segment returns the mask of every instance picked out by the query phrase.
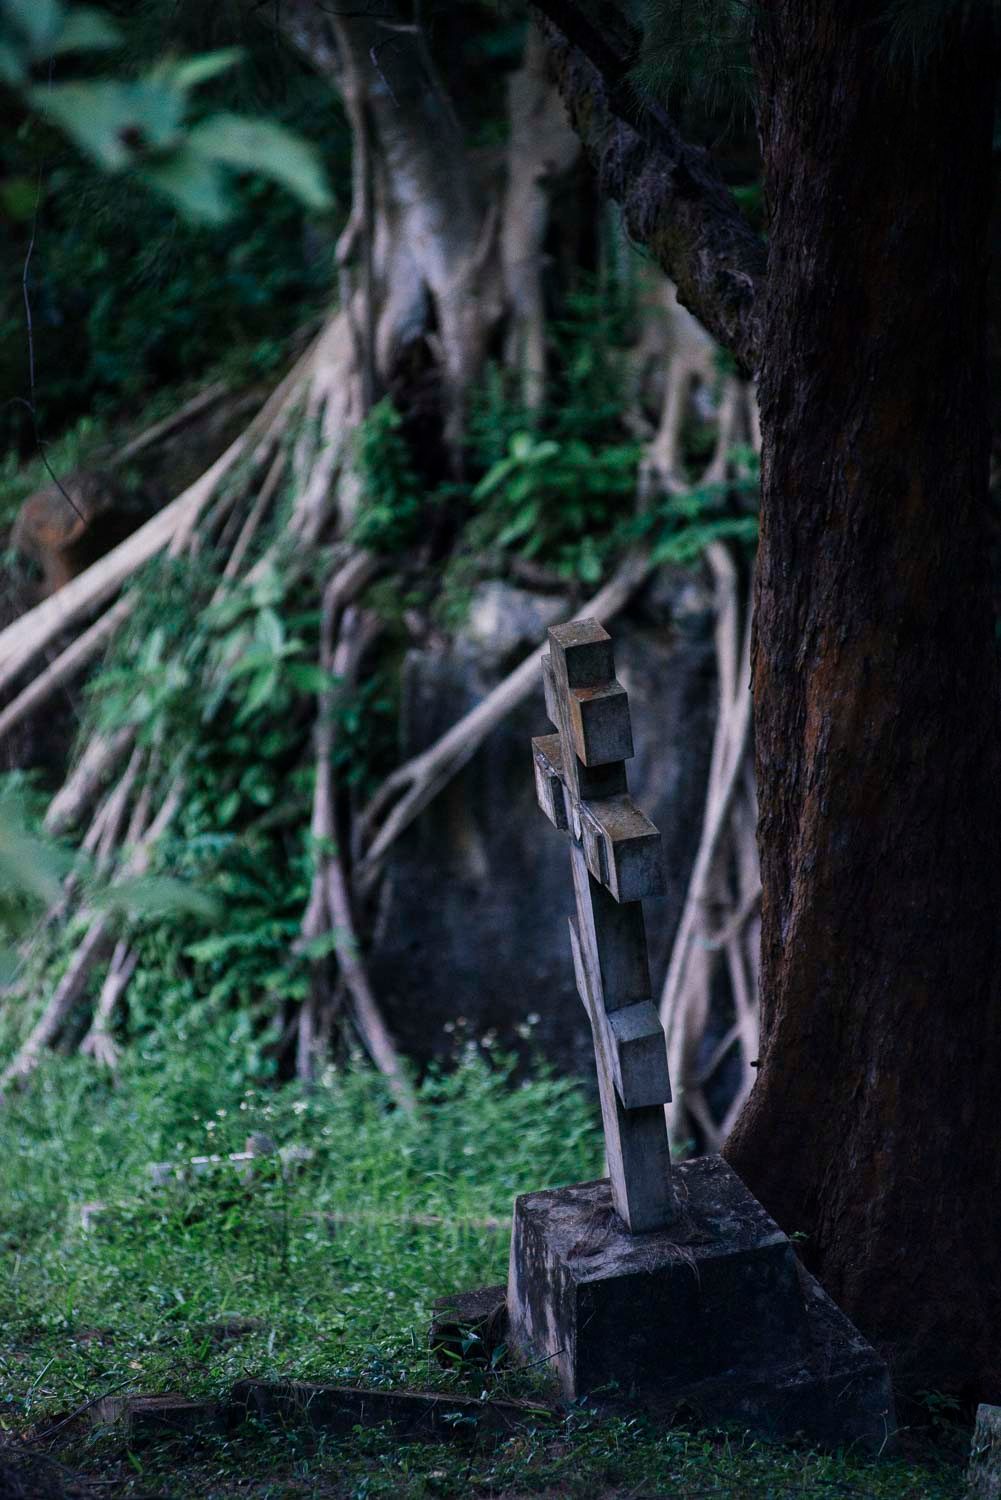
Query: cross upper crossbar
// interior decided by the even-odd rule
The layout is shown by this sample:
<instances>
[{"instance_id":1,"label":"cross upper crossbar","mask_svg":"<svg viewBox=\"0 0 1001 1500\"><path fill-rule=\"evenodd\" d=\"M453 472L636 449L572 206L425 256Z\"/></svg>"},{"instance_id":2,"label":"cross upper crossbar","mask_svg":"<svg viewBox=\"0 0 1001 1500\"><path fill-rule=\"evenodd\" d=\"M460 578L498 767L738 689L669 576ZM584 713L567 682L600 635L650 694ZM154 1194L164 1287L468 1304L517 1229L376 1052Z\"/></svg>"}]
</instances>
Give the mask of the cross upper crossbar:
<instances>
[{"instance_id":1,"label":"cross upper crossbar","mask_svg":"<svg viewBox=\"0 0 1001 1500\"><path fill-rule=\"evenodd\" d=\"M609 1170L616 1209L632 1233L661 1228L677 1217L664 1107L671 1097L664 1032L652 1001L642 899L662 892L660 833L629 797L624 761L634 754L627 693L615 677L611 637L596 620L583 620L549 629L549 652L543 659L546 708L557 733L532 739L538 802L553 825L568 833L577 912L569 922L577 987L592 1026Z\"/></svg>"}]
</instances>

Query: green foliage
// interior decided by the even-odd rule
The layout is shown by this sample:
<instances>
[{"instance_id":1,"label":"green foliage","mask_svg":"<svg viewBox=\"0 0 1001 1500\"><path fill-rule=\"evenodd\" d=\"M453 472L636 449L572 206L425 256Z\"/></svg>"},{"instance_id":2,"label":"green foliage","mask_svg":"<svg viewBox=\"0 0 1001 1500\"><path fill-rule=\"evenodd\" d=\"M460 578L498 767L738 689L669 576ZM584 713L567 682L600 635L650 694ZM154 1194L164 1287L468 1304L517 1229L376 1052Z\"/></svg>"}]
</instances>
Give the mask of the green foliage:
<instances>
[{"instance_id":1,"label":"green foliage","mask_svg":"<svg viewBox=\"0 0 1001 1500\"><path fill-rule=\"evenodd\" d=\"M535 439L531 432L517 432L511 437L507 455L491 467L473 491L472 499L483 508L484 525L472 528L501 553L514 553L529 560L545 557L562 577L593 583L601 579L610 546L614 544L616 523L635 495L639 448L634 442L593 448L584 438Z\"/></svg>"},{"instance_id":2,"label":"green foliage","mask_svg":"<svg viewBox=\"0 0 1001 1500\"><path fill-rule=\"evenodd\" d=\"M709 544L719 541L737 542L753 550L758 534L757 502L759 482L759 462L752 448L733 449L732 458L738 469L738 478L726 483L707 485L683 493L660 497L650 509L636 518L629 529L633 534L646 540L653 563L671 563L689 566L697 563Z\"/></svg>"},{"instance_id":3,"label":"green foliage","mask_svg":"<svg viewBox=\"0 0 1001 1500\"><path fill-rule=\"evenodd\" d=\"M29 84L32 68L64 54L105 49L116 46L119 40L119 32L106 15L91 7L77 6L69 10L57 0L0 0L0 82L12 88L23 88Z\"/></svg>"},{"instance_id":4,"label":"green foliage","mask_svg":"<svg viewBox=\"0 0 1001 1500\"><path fill-rule=\"evenodd\" d=\"M0 983L9 983L16 972L17 962L15 943L26 935L41 911L57 898L69 861L66 853L39 835L32 823L29 791L22 776L14 774L0 779Z\"/></svg>"},{"instance_id":5,"label":"green foliage","mask_svg":"<svg viewBox=\"0 0 1001 1500\"><path fill-rule=\"evenodd\" d=\"M361 486L358 514L353 527L353 538L357 544L379 553L398 554L406 551L418 539L428 507L421 480L416 471L410 450L402 431L402 419L388 396L375 405L360 425L355 438L355 463Z\"/></svg>"},{"instance_id":6,"label":"green foliage","mask_svg":"<svg viewBox=\"0 0 1001 1500\"><path fill-rule=\"evenodd\" d=\"M303 607L310 590L305 582L290 590L278 563L257 567L252 585L231 588L215 600L218 574L212 563L163 558L146 570L135 613L90 687L82 737L132 724L165 769L183 763L187 783L176 822L158 847L155 875L132 918L137 967L130 986L129 1033L136 1038L170 1025L180 1035L206 1017L228 1016L242 1040L237 1069L264 1077L274 1073L274 1045L286 1008L306 995L310 954L296 949L314 861L308 834L313 775L309 752L318 694L331 689L337 724L335 763L341 783L364 782L392 737L393 703L378 672L350 695L314 662L318 614ZM163 876L210 901L221 930L205 932L205 911L163 901L171 888ZM71 933L35 955L33 972L54 972Z\"/></svg>"},{"instance_id":7,"label":"green foliage","mask_svg":"<svg viewBox=\"0 0 1001 1500\"><path fill-rule=\"evenodd\" d=\"M635 514L642 446L626 431L624 355L633 311L623 288L612 286L571 297L566 316L553 325L554 367L551 393L541 413L527 413L513 400L503 373L490 370L472 405L470 469L479 476L464 486L452 485L442 501L468 516L448 567L437 610L445 625L458 625L476 579L501 574L517 560L542 566L554 579L594 586L626 548L642 539L657 562L696 563L708 542L729 539L753 544L756 534L757 458L750 449L735 449L731 456L737 479L680 496L662 497L641 515ZM694 466L708 459L715 441L715 429L693 426L686 434L685 458Z\"/></svg>"},{"instance_id":8,"label":"green foliage","mask_svg":"<svg viewBox=\"0 0 1001 1500\"><path fill-rule=\"evenodd\" d=\"M205 374L245 384L270 374L287 360L289 335L319 314L329 301L337 226L276 184L272 167L292 173L308 193L306 154L315 161L321 148L334 182L348 181L350 136L336 92L283 50L262 27L242 32L224 6L209 19L189 6L171 11L170 45L193 56L181 68L234 53L226 40L240 41L242 64L200 81L203 119L194 123L194 132L210 130L221 156L209 173L229 205L230 217L211 231L179 214L159 193L135 190L122 172L109 173L65 144L65 137L32 108L0 144L0 210L17 217L8 225L11 259L18 268L0 302L0 387L7 395L23 391L27 367L27 332L19 284L21 269L27 260L34 336L37 424L45 436L82 418L93 420L126 406L130 414L172 385L190 386ZM163 7L135 6L117 22L125 44L114 70L116 87L146 87L165 42ZM6 408L3 423L23 451L34 444L34 430L23 407ZM65 66L44 95L56 99L66 76ZM145 164L158 171L168 160L150 157ZM253 157L253 170L240 164Z\"/></svg>"},{"instance_id":9,"label":"green foliage","mask_svg":"<svg viewBox=\"0 0 1001 1500\"><path fill-rule=\"evenodd\" d=\"M481 576L496 576L518 559L536 564L569 583L598 581L626 541L621 527L633 509L641 449L623 427L625 357L632 309L624 288L613 285L582 288L568 296L564 315L549 325L552 361L545 405L539 412L527 412L516 398L509 375L495 367L488 370L471 403L468 480L443 489L440 503L465 520L446 573L438 614L450 626L459 623L470 586Z\"/></svg>"},{"instance_id":10,"label":"green foliage","mask_svg":"<svg viewBox=\"0 0 1001 1500\"><path fill-rule=\"evenodd\" d=\"M63 878L72 870L77 881L80 905L88 911L103 910L122 922L175 920L181 917L195 926L220 919L219 905L195 886L177 878L136 876L111 884L95 872L88 858L47 836L41 824L42 799L22 773L13 773L0 778L0 985L25 987L25 980L38 972L52 956L37 932L38 922L61 894ZM4 1016L10 1036L14 1015ZM72 944L77 934L67 934Z\"/></svg>"},{"instance_id":11,"label":"green foliage","mask_svg":"<svg viewBox=\"0 0 1001 1500\"><path fill-rule=\"evenodd\" d=\"M425 1333L434 1297L457 1288L503 1280L509 1251L505 1226L515 1192L589 1178L601 1170L597 1113L576 1086L541 1074L519 1083L508 1063L469 1049L449 1076L433 1073L421 1087L413 1117L392 1108L383 1080L358 1064L327 1072L314 1089L262 1089L238 1076L242 1039L220 1018L170 1039L153 1038L125 1059L116 1085L86 1059L48 1059L26 1090L7 1099L0 1120L0 1190L5 1206L0 1269L6 1291L0 1353L0 1414L7 1430L49 1427L63 1413L110 1391L180 1390L191 1395L221 1396L238 1377L289 1378L539 1400L539 1371L441 1366L428 1355ZM962 1500L962 1463L928 1443L920 1457L880 1463L753 1440L741 1432L699 1433L634 1417L600 1418L585 1402L553 1416L544 1410L500 1445L400 1444L380 1432L359 1430L328 1444L292 1428L144 1447L133 1465L119 1435L71 1424L57 1438L71 1445L58 1456L98 1474L117 1494L224 1495L324 1494L342 1500L427 1500L428 1496L557 1494L578 1500L609 1494L771 1497L837 1495L852 1500ZM296 1176L266 1157L248 1180L223 1160L202 1173L154 1187L148 1164L239 1151L252 1129L313 1153ZM83 1203L104 1205L83 1228Z\"/></svg>"},{"instance_id":12,"label":"green foliage","mask_svg":"<svg viewBox=\"0 0 1001 1500\"><path fill-rule=\"evenodd\" d=\"M187 118L192 91L237 64L241 54L235 47L181 60L163 59L141 77L31 84L31 68L62 52L114 47L120 39L117 29L95 9L67 9L56 0L0 0L0 80L20 91L25 103L56 126L104 172L132 171L139 181L166 196L180 212L195 222L220 224L232 213L226 172L233 169L268 175L314 210L326 210L332 202L318 153L311 145L272 121L220 113L192 125Z\"/></svg>"}]
</instances>

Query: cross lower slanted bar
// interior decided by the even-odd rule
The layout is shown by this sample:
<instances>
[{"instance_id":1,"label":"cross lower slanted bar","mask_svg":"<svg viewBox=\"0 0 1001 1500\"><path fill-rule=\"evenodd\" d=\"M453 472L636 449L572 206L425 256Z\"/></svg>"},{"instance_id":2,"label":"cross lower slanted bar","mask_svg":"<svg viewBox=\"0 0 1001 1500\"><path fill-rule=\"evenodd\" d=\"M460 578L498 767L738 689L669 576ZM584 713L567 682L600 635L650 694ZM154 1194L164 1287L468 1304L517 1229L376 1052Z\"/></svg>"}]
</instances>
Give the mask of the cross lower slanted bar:
<instances>
[{"instance_id":1,"label":"cross lower slanted bar","mask_svg":"<svg viewBox=\"0 0 1001 1500\"><path fill-rule=\"evenodd\" d=\"M677 1217L664 1106L671 1098L664 1033L652 1000L642 899L662 892L660 834L628 795L625 762L633 753L628 698L615 676L611 638L596 620L584 620L549 629L549 651L543 662L547 714L559 733L532 739L538 801L552 823L569 834L577 916L569 920L577 987L592 1026L610 1180L615 1208L631 1233L661 1229Z\"/></svg>"}]
</instances>

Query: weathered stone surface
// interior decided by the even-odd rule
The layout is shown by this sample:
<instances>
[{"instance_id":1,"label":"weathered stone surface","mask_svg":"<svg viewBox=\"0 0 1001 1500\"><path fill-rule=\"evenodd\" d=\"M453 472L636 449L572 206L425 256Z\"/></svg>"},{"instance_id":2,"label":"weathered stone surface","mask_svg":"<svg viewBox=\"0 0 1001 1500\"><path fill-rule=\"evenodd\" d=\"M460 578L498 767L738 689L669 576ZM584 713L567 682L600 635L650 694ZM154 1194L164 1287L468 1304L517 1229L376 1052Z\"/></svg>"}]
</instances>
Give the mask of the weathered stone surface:
<instances>
[{"instance_id":1,"label":"weathered stone surface","mask_svg":"<svg viewBox=\"0 0 1001 1500\"><path fill-rule=\"evenodd\" d=\"M967 1476L970 1500L1001 1500L1001 1406L982 1404L978 1407L971 1451L971 1457Z\"/></svg>"},{"instance_id":2,"label":"weathered stone surface","mask_svg":"<svg viewBox=\"0 0 1001 1500\"><path fill-rule=\"evenodd\" d=\"M457 1361L493 1366L500 1352L505 1351L508 1334L508 1320L505 1284L497 1284L439 1298L435 1302L429 1340L430 1348L442 1365L448 1367Z\"/></svg>"},{"instance_id":3,"label":"weathered stone surface","mask_svg":"<svg viewBox=\"0 0 1001 1500\"><path fill-rule=\"evenodd\" d=\"M801 1437L816 1447L834 1449L843 1447L874 1454L892 1452L895 1441L895 1417L888 1368L812 1277L799 1268L806 1322L806 1353L803 1359L786 1360L781 1349L773 1351L770 1363L753 1372L727 1373L693 1384L680 1392L650 1393L630 1408L638 1406L655 1418L698 1426L737 1422L770 1439L785 1440Z\"/></svg>"},{"instance_id":4,"label":"weathered stone surface","mask_svg":"<svg viewBox=\"0 0 1001 1500\"><path fill-rule=\"evenodd\" d=\"M663 1105L671 1099L665 1037L652 995L642 896L660 889L660 833L629 798L625 761L633 756L633 744L628 695L615 678L612 639L598 620L588 618L549 628L549 649L542 659L546 712L559 734L558 753L547 738L532 741L540 806L553 823L552 804L561 795L577 913L569 920L574 971L579 995L591 1023L609 1174L615 1211L632 1234L661 1229L677 1219L679 1210L671 1183L671 1164ZM604 706L593 722L583 710L600 702ZM656 873L656 881L642 878L645 868Z\"/></svg>"},{"instance_id":5,"label":"weathered stone surface","mask_svg":"<svg viewBox=\"0 0 1001 1500\"><path fill-rule=\"evenodd\" d=\"M720 1158L701 1158L675 1169L679 1197L684 1203L684 1218L668 1229L642 1235L628 1234L615 1212L606 1180L522 1196L515 1204L508 1298L513 1344L551 1356L565 1394L574 1397L610 1384L644 1389L670 1382L687 1383L733 1369L754 1369L766 1347L802 1351L805 1329L794 1254L785 1236Z\"/></svg>"},{"instance_id":6,"label":"weathered stone surface","mask_svg":"<svg viewBox=\"0 0 1001 1500\"><path fill-rule=\"evenodd\" d=\"M565 610L565 602L560 595L544 595L513 586L502 580L494 579L483 582L473 591L463 632L464 639L474 646L482 661L501 665L522 648L529 649L545 636L546 629L558 619Z\"/></svg>"},{"instance_id":7,"label":"weathered stone surface","mask_svg":"<svg viewBox=\"0 0 1001 1500\"><path fill-rule=\"evenodd\" d=\"M347 1434L359 1426L390 1426L397 1441L432 1442L454 1439L462 1441L502 1440L528 1427L553 1420L554 1412L547 1405L505 1401L480 1401L470 1397L447 1394L380 1391L298 1382L275 1382L244 1380L234 1385L231 1397L231 1420L238 1421L247 1417L281 1422L289 1426L308 1426L334 1434Z\"/></svg>"},{"instance_id":8,"label":"weathered stone surface","mask_svg":"<svg viewBox=\"0 0 1001 1500\"><path fill-rule=\"evenodd\" d=\"M174 1392L148 1395L129 1395L105 1397L90 1408L89 1417L94 1426L123 1426L125 1441L134 1446L178 1436L190 1437L198 1433L217 1430L224 1424L224 1413L219 1403L209 1400L190 1399Z\"/></svg>"},{"instance_id":9,"label":"weathered stone surface","mask_svg":"<svg viewBox=\"0 0 1001 1500\"><path fill-rule=\"evenodd\" d=\"M262 1331L267 1326L265 1320L252 1316L228 1315L206 1325L201 1332L215 1344L223 1345L240 1340Z\"/></svg>"},{"instance_id":10,"label":"weathered stone surface","mask_svg":"<svg viewBox=\"0 0 1001 1500\"><path fill-rule=\"evenodd\" d=\"M854 1442L873 1452L886 1445L894 1424L892 1393L885 1365L796 1260L788 1240L720 1158L700 1158L676 1167L675 1181L686 1208L682 1224L647 1235L627 1235L614 1212L607 1181L527 1195L516 1201L508 1294L511 1346L523 1359L547 1359L566 1396L592 1394L669 1414L680 1408L706 1421L736 1420L778 1437L802 1432L814 1442L830 1446Z\"/></svg>"},{"instance_id":11,"label":"weathered stone surface","mask_svg":"<svg viewBox=\"0 0 1001 1500\"><path fill-rule=\"evenodd\" d=\"M466 1018L470 1035L493 1031L505 1045L515 1042L529 1012L538 1014L532 1042L562 1070L594 1078L590 1028L576 992L564 926L553 913L572 910L562 839L541 837L531 775L526 773L526 744L546 723L541 681L538 692L505 721L395 847L389 860L370 971L394 1034L404 1052L421 1060L453 1050L457 1018ZM659 993L699 834L716 698L712 638L712 600L696 574L664 572L615 625L616 669L633 705L635 755L629 764L632 795L661 830L666 881L663 895L649 902L647 913L653 994ZM510 636L498 629L497 647L467 631L457 641L410 653L402 676L402 755L421 751L485 696L518 660L543 639L549 616L509 647ZM427 902L427 870L435 870L436 900Z\"/></svg>"}]
</instances>

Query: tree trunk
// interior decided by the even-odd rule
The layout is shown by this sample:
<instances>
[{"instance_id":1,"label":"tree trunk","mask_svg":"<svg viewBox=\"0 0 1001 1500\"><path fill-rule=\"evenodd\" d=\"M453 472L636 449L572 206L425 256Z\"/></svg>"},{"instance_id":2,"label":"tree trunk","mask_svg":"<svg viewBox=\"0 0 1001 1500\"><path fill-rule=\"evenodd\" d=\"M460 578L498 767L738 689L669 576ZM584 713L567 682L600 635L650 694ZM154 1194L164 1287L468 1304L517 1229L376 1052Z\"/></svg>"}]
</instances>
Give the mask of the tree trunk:
<instances>
[{"instance_id":1,"label":"tree trunk","mask_svg":"<svg viewBox=\"0 0 1001 1500\"><path fill-rule=\"evenodd\" d=\"M786 1230L805 1232L804 1257L840 1304L892 1359L902 1387L1001 1398L1001 1243L995 1218L1001 1190L997 1100L1001 1068L1001 727L987 551L986 242L994 82L994 40L974 7L954 7L926 60L893 65L882 51L869 0L764 0L758 25L763 140L772 222L760 396L764 449L753 683L762 871L762 1036L758 1081L728 1145L726 1155Z\"/></svg>"}]
</instances>

